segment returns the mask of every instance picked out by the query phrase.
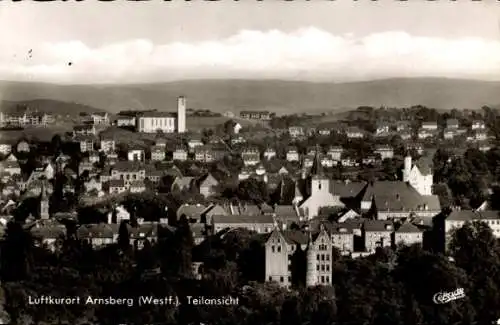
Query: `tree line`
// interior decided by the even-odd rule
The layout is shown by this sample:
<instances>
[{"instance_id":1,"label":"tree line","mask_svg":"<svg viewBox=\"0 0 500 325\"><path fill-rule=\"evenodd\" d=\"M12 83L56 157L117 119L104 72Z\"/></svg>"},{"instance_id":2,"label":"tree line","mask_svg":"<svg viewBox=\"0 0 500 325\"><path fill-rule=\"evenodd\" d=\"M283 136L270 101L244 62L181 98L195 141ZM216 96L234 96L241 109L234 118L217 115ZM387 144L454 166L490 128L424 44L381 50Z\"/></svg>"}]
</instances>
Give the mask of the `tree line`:
<instances>
[{"instance_id":1,"label":"tree line","mask_svg":"<svg viewBox=\"0 0 500 325\"><path fill-rule=\"evenodd\" d=\"M157 241L144 241L141 251L131 243L126 223L120 226L118 243L101 249L96 249L69 236L61 240L60 249L52 252L38 242L22 223L9 223L1 247L2 313L14 324L115 324L119 323L136 324L237 324L316 325L349 324L411 325L490 324L500 318L500 246L487 225L480 223L467 224L451 235L449 256L425 251L418 245L400 247L396 250L378 249L374 255L358 259L336 256L332 270L332 286L306 288L300 285L288 290L272 283L264 283L264 236L245 230L234 230L221 235L211 236L195 247L187 219L181 218L177 227L161 230ZM159 298L178 296L181 302L180 306L167 306L43 305L29 305L28 298L42 295L58 297L65 296L122 297L155 296ZM186 304L186 296L231 296L239 298L239 304L230 306L196 306ZM465 297L437 305L433 300L435 293L456 291L459 287L464 289ZM201 279L196 277L192 267L192 260L202 263Z\"/></svg>"}]
</instances>

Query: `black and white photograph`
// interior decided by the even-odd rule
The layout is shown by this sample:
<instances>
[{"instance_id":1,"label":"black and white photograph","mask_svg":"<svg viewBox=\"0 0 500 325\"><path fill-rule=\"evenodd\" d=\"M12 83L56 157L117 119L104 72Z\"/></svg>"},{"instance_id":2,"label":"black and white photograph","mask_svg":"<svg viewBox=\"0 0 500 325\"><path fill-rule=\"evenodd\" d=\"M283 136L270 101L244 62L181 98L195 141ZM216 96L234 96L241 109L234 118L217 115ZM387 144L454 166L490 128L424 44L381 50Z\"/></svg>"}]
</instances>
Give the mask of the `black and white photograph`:
<instances>
[{"instance_id":1,"label":"black and white photograph","mask_svg":"<svg viewBox=\"0 0 500 325\"><path fill-rule=\"evenodd\" d=\"M143 1L4 1L0 1L0 324L33 325L500 325L500 1L295 0Z\"/></svg>"}]
</instances>

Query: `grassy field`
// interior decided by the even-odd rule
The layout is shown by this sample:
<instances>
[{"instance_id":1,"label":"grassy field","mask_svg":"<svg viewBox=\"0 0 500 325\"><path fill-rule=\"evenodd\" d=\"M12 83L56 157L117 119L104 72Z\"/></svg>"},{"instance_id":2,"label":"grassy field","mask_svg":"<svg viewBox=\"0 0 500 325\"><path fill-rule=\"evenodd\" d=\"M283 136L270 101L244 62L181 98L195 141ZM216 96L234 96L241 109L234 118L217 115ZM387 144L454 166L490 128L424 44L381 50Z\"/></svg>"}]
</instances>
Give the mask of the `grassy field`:
<instances>
[{"instance_id":1,"label":"grassy field","mask_svg":"<svg viewBox=\"0 0 500 325\"><path fill-rule=\"evenodd\" d=\"M262 122L242 119L238 117L231 118L225 117L200 117L188 116L186 122L186 126L188 130L194 132L198 132L205 128L213 128L225 123L229 120L232 120L239 123L244 127L252 126L258 124L262 124Z\"/></svg>"},{"instance_id":2,"label":"grassy field","mask_svg":"<svg viewBox=\"0 0 500 325\"><path fill-rule=\"evenodd\" d=\"M15 141L21 138L25 137L29 139L35 138L41 141L50 141L55 134L63 135L64 133L72 130L72 125L63 123L56 123L58 124L51 125L47 127L29 127L22 130L8 131L0 130L0 140Z\"/></svg>"}]
</instances>

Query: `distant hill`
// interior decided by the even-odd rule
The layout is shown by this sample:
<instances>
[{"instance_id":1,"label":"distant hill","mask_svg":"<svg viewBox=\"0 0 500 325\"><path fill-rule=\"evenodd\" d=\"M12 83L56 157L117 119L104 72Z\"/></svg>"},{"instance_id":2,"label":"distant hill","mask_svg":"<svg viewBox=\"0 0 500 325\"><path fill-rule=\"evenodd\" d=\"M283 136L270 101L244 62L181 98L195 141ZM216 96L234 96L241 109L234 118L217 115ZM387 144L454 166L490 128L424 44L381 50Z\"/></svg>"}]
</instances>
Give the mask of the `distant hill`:
<instances>
[{"instance_id":1,"label":"distant hill","mask_svg":"<svg viewBox=\"0 0 500 325\"><path fill-rule=\"evenodd\" d=\"M91 106L113 112L130 109L156 109L160 111L174 111L176 107L176 99L180 94L188 98L188 107L195 109L208 109L215 112L250 110L271 110L279 114L288 113L338 111L365 105L373 106L406 107L419 104L439 109L463 108L478 109L485 105L497 105L500 101L500 82L436 78L402 78L346 83L322 83L270 80L197 80L150 84L126 85L62 85L0 81L0 99L11 101L38 99L48 99Z\"/></svg>"},{"instance_id":2,"label":"distant hill","mask_svg":"<svg viewBox=\"0 0 500 325\"><path fill-rule=\"evenodd\" d=\"M24 106L29 107L32 111L36 110L40 112L49 112L56 115L61 115L65 116L68 115L72 117L78 116L80 112L85 112L89 113L96 112L100 112L104 111L104 110L86 105L73 103L69 102L64 102L56 100L46 99L36 99L32 100L13 101L3 100L0 104L0 111L5 112L16 112L19 108Z\"/></svg>"}]
</instances>

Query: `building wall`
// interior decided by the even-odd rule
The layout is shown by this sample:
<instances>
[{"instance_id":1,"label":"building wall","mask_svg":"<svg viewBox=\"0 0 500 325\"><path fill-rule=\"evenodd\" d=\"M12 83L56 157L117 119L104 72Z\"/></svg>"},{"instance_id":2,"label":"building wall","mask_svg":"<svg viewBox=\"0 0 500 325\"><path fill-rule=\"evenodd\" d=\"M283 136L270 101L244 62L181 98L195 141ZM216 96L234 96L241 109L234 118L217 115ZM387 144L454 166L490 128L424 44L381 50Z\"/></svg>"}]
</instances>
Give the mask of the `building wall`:
<instances>
[{"instance_id":1,"label":"building wall","mask_svg":"<svg viewBox=\"0 0 500 325\"><path fill-rule=\"evenodd\" d=\"M384 247L391 246L392 242L391 235L392 231L385 231L381 232L367 231L369 232L365 232L365 245L366 251L370 252L374 252L376 248L380 246L380 241L382 240L383 241L382 246Z\"/></svg>"},{"instance_id":2,"label":"building wall","mask_svg":"<svg viewBox=\"0 0 500 325\"><path fill-rule=\"evenodd\" d=\"M138 117L138 131L146 133L155 133L159 130L165 133L174 133L177 127L176 124L176 117L143 117Z\"/></svg>"},{"instance_id":3,"label":"building wall","mask_svg":"<svg viewBox=\"0 0 500 325\"><path fill-rule=\"evenodd\" d=\"M287 244L284 238L280 234L276 233L267 241L265 248L265 277L266 281L273 281L283 286L287 287L291 285L291 257L293 253L291 246Z\"/></svg>"},{"instance_id":4,"label":"building wall","mask_svg":"<svg viewBox=\"0 0 500 325\"><path fill-rule=\"evenodd\" d=\"M332 246L338 249L342 252L353 252L354 248L354 234L350 233L339 233L337 234L332 234L331 237L332 242Z\"/></svg>"},{"instance_id":5,"label":"building wall","mask_svg":"<svg viewBox=\"0 0 500 325\"><path fill-rule=\"evenodd\" d=\"M420 232L416 233L407 233L395 232L394 238L394 244L397 245L401 244L410 245L418 243L422 244L423 242L423 233Z\"/></svg>"}]
</instances>

